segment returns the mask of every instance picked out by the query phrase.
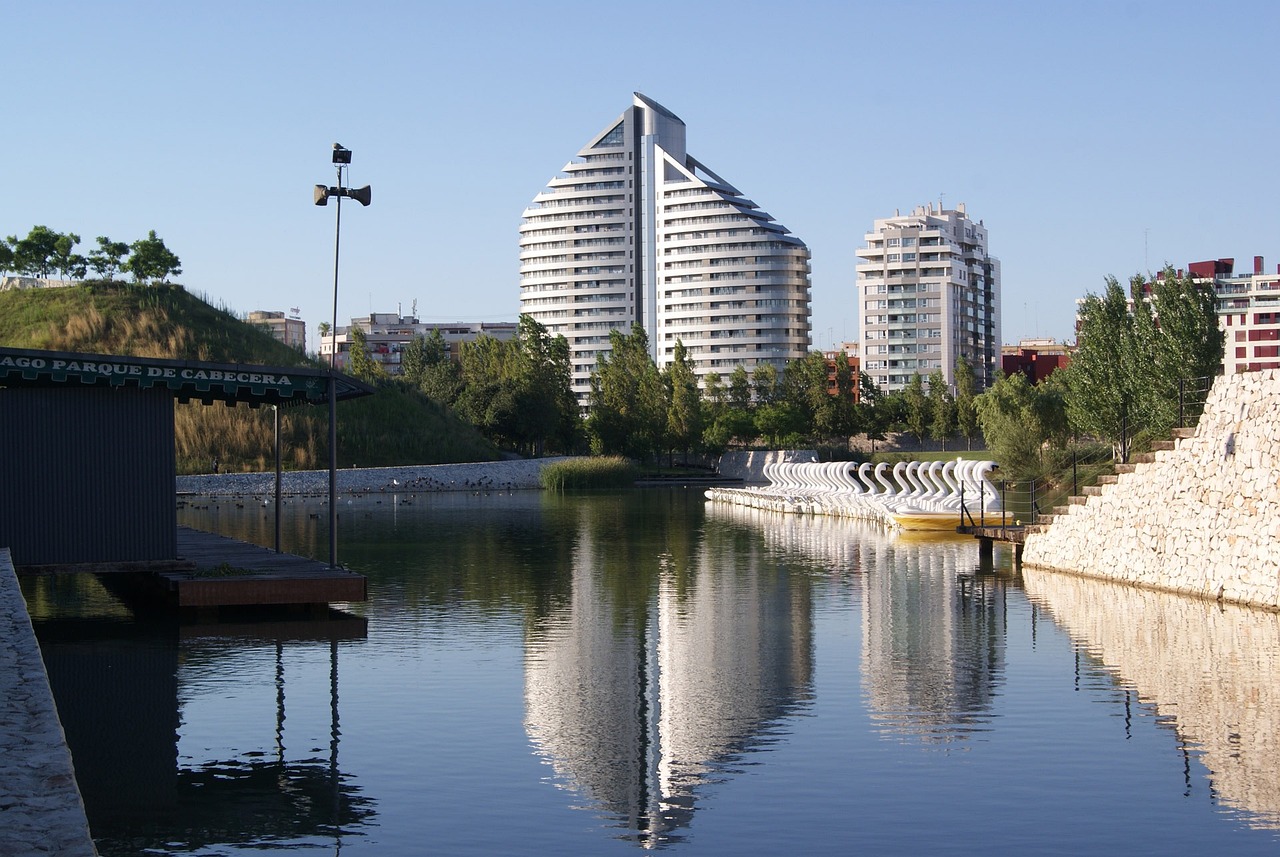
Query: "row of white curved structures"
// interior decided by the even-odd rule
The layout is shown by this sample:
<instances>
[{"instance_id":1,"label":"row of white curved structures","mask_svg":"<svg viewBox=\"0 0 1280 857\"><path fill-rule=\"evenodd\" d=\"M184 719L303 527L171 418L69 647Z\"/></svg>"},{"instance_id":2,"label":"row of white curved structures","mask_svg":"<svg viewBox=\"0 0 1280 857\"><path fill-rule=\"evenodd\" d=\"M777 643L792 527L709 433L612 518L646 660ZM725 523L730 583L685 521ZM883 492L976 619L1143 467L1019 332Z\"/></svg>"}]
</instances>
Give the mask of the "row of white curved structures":
<instances>
[{"instance_id":1,"label":"row of white curved structures","mask_svg":"<svg viewBox=\"0 0 1280 857\"><path fill-rule=\"evenodd\" d=\"M766 464L763 471L769 485L743 488L711 488L706 493L707 499L788 513L832 515L873 521L893 529L948 529L960 524L962 506L975 519L999 517L1002 498L988 476L996 467L996 462L959 459L952 461L882 463L826 462L781 462Z\"/></svg>"}]
</instances>

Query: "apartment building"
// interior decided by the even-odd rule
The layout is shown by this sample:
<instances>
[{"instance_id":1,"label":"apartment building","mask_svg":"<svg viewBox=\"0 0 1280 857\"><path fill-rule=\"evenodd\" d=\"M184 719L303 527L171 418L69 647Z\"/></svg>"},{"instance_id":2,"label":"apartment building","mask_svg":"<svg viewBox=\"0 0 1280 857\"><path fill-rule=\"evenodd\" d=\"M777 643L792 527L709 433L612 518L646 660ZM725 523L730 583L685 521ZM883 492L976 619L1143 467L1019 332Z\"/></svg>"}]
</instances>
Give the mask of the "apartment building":
<instances>
[{"instance_id":1,"label":"apartment building","mask_svg":"<svg viewBox=\"0 0 1280 857\"><path fill-rule=\"evenodd\" d=\"M988 388L997 379L1000 366L1000 262L988 251L988 234L983 222L970 219L962 202L952 210L930 204L916 208L909 214L875 220L872 231L864 235L865 246L858 250L857 280L862 349L862 370L885 392L904 389L915 374L927 377L940 369L948 384L954 385L956 365L962 357L972 366L978 391Z\"/></svg>"},{"instance_id":2,"label":"apartment building","mask_svg":"<svg viewBox=\"0 0 1280 857\"><path fill-rule=\"evenodd\" d=\"M306 352L306 323L298 317L298 309L293 309L288 316L282 311L264 311L260 310L250 311L246 316L246 323L265 327L275 339L299 351Z\"/></svg>"},{"instance_id":3,"label":"apartment building","mask_svg":"<svg viewBox=\"0 0 1280 857\"><path fill-rule=\"evenodd\" d=\"M1236 274L1234 257L1190 263L1187 274L1195 279L1211 281L1215 290L1220 325L1226 334L1224 346L1223 373L1233 373L1280 368L1280 265L1273 274L1265 272L1264 256L1254 256L1252 274Z\"/></svg>"},{"instance_id":4,"label":"apartment building","mask_svg":"<svg viewBox=\"0 0 1280 857\"><path fill-rule=\"evenodd\" d=\"M327 364L336 342L337 352L336 367L344 370L348 364L354 327L364 332L366 347L371 357L391 375L401 374L401 355L404 348L417 337L429 335L433 330L439 330L453 360L458 360L461 343L474 341L483 335L500 340L514 339L518 329L518 322L424 322L414 316L404 317L398 313L372 313L368 316L351 319L350 325L338 328L336 335L321 336L320 355Z\"/></svg>"},{"instance_id":5,"label":"apartment building","mask_svg":"<svg viewBox=\"0 0 1280 857\"><path fill-rule=\"evenodd\" d=\"M810 255L807 246L735 188L686 152L686 123L654 101L637 92L630 107L590 140L524 211L520 234L520 309L542 323L552 335L563 334L570 345L573 388L583 406L588 404L590 376L600 355L608 353L610 330L628 331L637 322L647 331L654 362L661 368L671 362L676 341L683 342L698 380L714 371L726 377L740 364L750 372L766 362L781 372L789 360L806 355L810 341Z\"/></svg>"}]
</instances>

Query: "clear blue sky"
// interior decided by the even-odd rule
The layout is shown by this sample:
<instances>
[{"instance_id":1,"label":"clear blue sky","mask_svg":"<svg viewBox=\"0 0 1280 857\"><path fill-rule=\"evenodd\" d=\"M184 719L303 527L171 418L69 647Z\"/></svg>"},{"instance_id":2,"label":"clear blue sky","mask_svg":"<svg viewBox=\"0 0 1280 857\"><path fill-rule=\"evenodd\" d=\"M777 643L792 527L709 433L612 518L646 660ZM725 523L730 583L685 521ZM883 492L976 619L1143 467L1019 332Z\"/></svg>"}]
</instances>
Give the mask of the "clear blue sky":
<instances>
[{"instance_id":1,"label":"clear blue sky","mask_svg":"<svg viewBox=\"0 0 1280 857\"><path fill-rule=\"evenodd\" d=\"M1101 288L1105 277L1231 255L1248 271L1255 254L1280 263L1280 64L1276 60L1280 5L1273 2L790 2L663 0L634 4L538 2L23 2L0 0L6 79L0 235L23 235L35 224L81 235L86 254L99 234L131 242L154 228L182 261L181 283L235 310L300 308L311 332L331 314L335 209L312 206L312 185L335 181L329 153L336 140L354 151L349 183L373 185L372 206L343 205L339 319L416 304L424 320L513 320L518 313L517 230L523 208L586 141L624 110L638 89L686 121L689 151L807 242L813 254L814 347L858 336L854 254L875 218L940 199L984 221L1003 268L1003 339L1072 336L1075 299Z\"/></svg>"}]
</instances>

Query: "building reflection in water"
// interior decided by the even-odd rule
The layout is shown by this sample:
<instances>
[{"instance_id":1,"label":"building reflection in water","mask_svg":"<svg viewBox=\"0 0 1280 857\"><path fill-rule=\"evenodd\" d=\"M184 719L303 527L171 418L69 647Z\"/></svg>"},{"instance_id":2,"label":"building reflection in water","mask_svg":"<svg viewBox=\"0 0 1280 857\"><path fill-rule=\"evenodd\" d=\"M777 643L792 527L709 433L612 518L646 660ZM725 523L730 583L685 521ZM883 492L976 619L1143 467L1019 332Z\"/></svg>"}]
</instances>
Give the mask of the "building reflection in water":
<instances>
[{"instance_id":1,"label":"building reflection in water","mask_svg":"<svg viewBox=\"0 0 1280 857\"><path fill-rule=\"evenodd\" d=\"M769 560L757 534L740 526L709 522L686 543L672 544L681 534L637 533L613 518L607 505L583 505L579 540L573 559L571 595L528 632L525 661L526 730L563 784L615 819L627 837L648 848L679 840L693 816L699 786L726 775L734 762L766 741L784 717L810 699L812 674L811 596L809 579Z\"/></svg>"},{"instance_id":2,"label":"building reflection in water","mask_svg":"<svg viewBox=\"0 0 1280 857\"><path fill-rule=\"evenodd\" d=\"M710 515L745 522L759 529L771 549L802 555L853 582L863 603L861 663L869 714L885 735L945 745L990 729L992 701L1003 678L1007 626L1006 577L980 572L975 540L947 534L893 534L868 523L825 516L786 515L724 504L709 504Z\"/></svg>"},{"instance_id":3,"label":"building reflection in water","mask_svg":"<svg viewBox=\"0 0 1280 857\"><path fill-rule=\"evenodd\" d=\"M1027 596L1045 607L1077 644L1102 662L1123 683L1136 689L1137 697L1174 728L1185 750L1194 752L1210 772L1210 785L1220 804L1241 813L1245 822L1257 827L1280 828L1280 666L1280 615L1027 567L1022 571Z\"/></svg>"},{"instance_id":4,"label":"building reflection in water","mask_svg":"<svg viewBox=\"0 0 1280 857\"><path fill-rule=\"evenodd\" d=\"M329 840L339 847L343 836L357 835L373 814L373 805L339 768L338 642L366 638L366 621L338 614L323 619L196 626L132 615L92 575L58 575L22 581L95 841L102 855L142 853L150 849L197 850L270 841ZM192 759L179 756L179 732L183 729L183 675L212 670L247 680L244 653L270 646L274 651L274 682L258 682L274 694L276 721L269 745L259 739L243 752L222 758ZM288 651L317 644L328 645L330 741L327 752L285 755ZM62 607L77 604L74 616Z\"/></svg>"}]
</instances>

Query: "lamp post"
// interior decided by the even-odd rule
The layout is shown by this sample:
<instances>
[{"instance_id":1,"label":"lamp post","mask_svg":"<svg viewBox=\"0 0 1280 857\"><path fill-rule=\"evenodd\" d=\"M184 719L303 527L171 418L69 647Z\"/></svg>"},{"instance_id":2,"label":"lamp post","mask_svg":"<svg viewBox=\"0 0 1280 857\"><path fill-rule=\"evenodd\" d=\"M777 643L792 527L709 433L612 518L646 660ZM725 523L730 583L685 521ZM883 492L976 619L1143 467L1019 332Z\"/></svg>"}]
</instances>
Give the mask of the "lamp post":
<instances>
[{"instance_id":1,"label":"lamp post","mask_svg":"<svg viewBox=\"0 0 1280 857\"><path fill-rule=\"evenodd\" d=\"M334 569L337 564L337 502L336 479L337 442L336 385L336 359L337 311L340 247L341 203L343 197L349 197L358 201L365 207L371 203L371 189L369 185L356 189L345 187L343 182L344 170L350 165L352 152L336 142L333 146L332 161L337 171L337 185L333 187L322 185L314 185L314 203L318 206L326 206L330 197L335 197L336 203L333 302L332 326L330 332L331 348L328 379L329 433L330 464L329 469L329 566Z\"/></svg>"}]
</instances>

